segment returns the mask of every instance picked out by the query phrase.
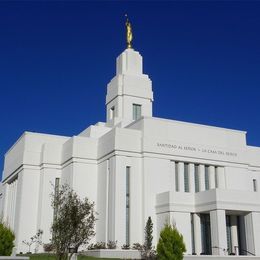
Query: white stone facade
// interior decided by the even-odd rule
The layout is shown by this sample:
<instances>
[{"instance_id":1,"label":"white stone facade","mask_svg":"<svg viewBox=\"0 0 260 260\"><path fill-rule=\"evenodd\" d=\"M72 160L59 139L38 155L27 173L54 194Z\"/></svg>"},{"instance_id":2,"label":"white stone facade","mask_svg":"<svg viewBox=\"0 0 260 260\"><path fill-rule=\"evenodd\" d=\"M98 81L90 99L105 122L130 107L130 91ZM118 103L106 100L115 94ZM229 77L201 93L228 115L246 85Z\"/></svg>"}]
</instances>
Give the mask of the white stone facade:
<instances>
[{"instance_id":1,"label":"white stone facade","mask_svg":"<svg viewBox=\"0 0 260 260\"><path fill-rule=\"evenodd\" d=\"M183 234L188 254L203 254L225 255L229 253L260 256L260 148L246 145L246 132L157 118L152 117L153 90L151 80L142 71L142 58L139 53L131 49L126 49L117 60L116 75L108 85L106 98L107 122L90 126L77 136L69 137L26 132L20 138L6 154L2 184L0 186L0 213L15 232L17 252L26 252L27 248L21 241L27 240L36 233L38 229L43 229L43 242L48 243L51 237L50 231L53 215L50 196L54 182L67 183L82 197L87 197L96 203L96 210L99 214L96 226L96 235L93 241L117 240L119 246L128 243L144 243L144 226L150 215L154 224L154 244L156 244L161 229L166 221L176 224L179 231Z\"/></svg>"}]
</instances>

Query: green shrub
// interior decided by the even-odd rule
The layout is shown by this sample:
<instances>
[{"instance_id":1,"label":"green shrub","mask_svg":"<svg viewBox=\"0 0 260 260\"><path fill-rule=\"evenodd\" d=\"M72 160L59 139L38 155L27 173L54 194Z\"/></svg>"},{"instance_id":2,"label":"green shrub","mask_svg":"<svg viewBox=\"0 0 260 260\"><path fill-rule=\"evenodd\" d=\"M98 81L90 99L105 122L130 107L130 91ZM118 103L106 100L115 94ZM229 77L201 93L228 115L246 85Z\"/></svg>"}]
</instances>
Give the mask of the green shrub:
<instances>
[{"instance_id":1,"label":"green shrub","mask_svg":"<svg viewBox=\"0 0 260 260\"><path fill-rule=\"evenodd\" d=\"M157 249L158 259L161 260L182 260L183 258L183 253L187 250L183 241L183 237L174 226L167 224L166 224L164 228L161 230L160 235L159 241L157 245Z\"/></svg>"},{"instance_id":2,"label":"green shrub","mask_svg":"<svg viewBox=\"0 0 260 260\"><path fill-rule=\"evenodd\" d=\"M120 248L124 250L129 250L130 249L130 245L126 244L122 244L124 245Z\"/></svg>"},{"instance_id":3,"label":"green shrub","mask_svg":"<svg viewBox=\"0 0 260 260\"><path fill-rule=\"evenodd\" d=\"M106 244L105 242L98 242L94 244L93 243L88 246L88 250L104 249L107 249Z\"/></svg>"},{"instance_id":4,"label":"green shrub","mask_svg":"<svg viewBox=\"0 0 260 260\"><path fill-rule=\"evenodd\" d=\"M143 251L144 247L144 246L139 243L134 243L132 247L133 250L136 250Z\"/></svg>"},{"instance_id":5,"label":"green shrub","mask_svg":"<svg viewBox=\"0 0 260 260\"><path fill-rule=\"evenodd\" d=\"M117 247L117 241L115 241L109 240L107 243L107 248L110 249L116 249Z\"/></svg>"},{"instance_id":6,"label":"green shrub","mask_svg":"<svg viewBox=\"0 0 260 260\"><path fill-rule=\"evenodd\" d=\"M54 249L54 247L52 243L45 243L47 244L43 244L44 253L45 252L47 252L48 253L53 251Z\"/></svg>"},{"instance_id":7,"label":"green shrub","mask_svg":"<svg viewBox=\"0 0 260 260\"><path fill-rule=\"evenodd\" d=\"M0 255L3 256L10 256L12 252L12 250L14 246L14 242L15 236L12 230L7 226L4 223L0 222Z\"/></svg>"}]
</instances>

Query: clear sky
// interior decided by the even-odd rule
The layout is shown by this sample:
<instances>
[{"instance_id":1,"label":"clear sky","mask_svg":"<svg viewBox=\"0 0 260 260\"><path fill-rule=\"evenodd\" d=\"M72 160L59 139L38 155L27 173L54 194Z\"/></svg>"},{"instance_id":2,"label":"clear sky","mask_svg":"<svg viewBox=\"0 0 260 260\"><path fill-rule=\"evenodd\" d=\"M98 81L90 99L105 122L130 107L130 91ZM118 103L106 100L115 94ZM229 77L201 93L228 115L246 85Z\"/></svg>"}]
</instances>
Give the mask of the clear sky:
<instances>
[{"instance_id":1,"label":"clear sky","mask_svg":"<svg viewBox=\"0 0 260 260\"><path fill-rule=\"evenodd\" d=\"M134 36L133 48L140 52L144 60L144 71L153 80L154 101L153 116L248 131L247 140L249 145L260 146L260 1L254 1L134 1L78 1L16 1L0 1L0 158L0 173L3 169L4 154L21 135L25 131L30 131L69 136L76 135L91 124L105 120L105 105L106 85L115 74L115 59L125 48L124 13L128 13L133 26Z\"/></svg>"}]
</instances>

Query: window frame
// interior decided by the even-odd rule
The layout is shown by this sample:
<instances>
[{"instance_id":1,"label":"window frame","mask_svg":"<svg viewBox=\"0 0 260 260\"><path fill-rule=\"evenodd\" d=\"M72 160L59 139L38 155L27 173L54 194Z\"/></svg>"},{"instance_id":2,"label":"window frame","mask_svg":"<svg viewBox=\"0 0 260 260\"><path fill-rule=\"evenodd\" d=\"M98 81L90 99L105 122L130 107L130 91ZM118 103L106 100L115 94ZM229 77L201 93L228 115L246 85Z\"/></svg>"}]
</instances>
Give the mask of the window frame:
<instances>
[{"instance_id":1,"label":"window frame","mask_svg":"<svg viewBox=\"0 0 260 260\"><path fill-rule=\"evenodd\" d=\"M133 112L132 117L132 119L135 121L139 119L140 117L141 119L142 113L142 105L140 104L133 103L132 106L132 114Z\"/></svg>"}]
</instances>

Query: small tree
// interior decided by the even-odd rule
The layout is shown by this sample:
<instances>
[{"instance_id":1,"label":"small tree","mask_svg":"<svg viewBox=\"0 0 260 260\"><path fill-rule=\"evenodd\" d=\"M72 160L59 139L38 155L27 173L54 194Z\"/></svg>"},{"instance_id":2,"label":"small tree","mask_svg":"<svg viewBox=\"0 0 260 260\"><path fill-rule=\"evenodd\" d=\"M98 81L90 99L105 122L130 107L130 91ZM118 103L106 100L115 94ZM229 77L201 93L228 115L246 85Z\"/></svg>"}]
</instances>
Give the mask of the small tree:
<instances>
[{"instance_id":1,"label":"small tree","mask_svg":"<svg viewBox=\"0 0 260 260\"><path fill-rule=\"evenodd\" d=\"M42 245L42 237L43 231L40 229L38 229L37 233L27 241L28 240L23 240L22 242L26 245L28 246L28 253L31 253L31 247L34 243L35 245L36 243L35 252L37 252L38 246L41 245Z\"/></svg>"},{"instance_id":2,"label":"small tree","mask_svg":"<svg viewBox=\"0 0 260 260\"><path fill-rule=\"evenodd\" d=\"M28 249L27 253L31 253L31 247L34 242L33 237L31 237L30 240L23 240L22 243L24 243L27 247L28 245Z\"/></svg>"},{"instance_id":3,"label":"small tree","mask_svg":"<svg viewBox=\"0 0 260 260\"><path fill-rule=\"evenodd\" d=\"M56 253L57 259L61 260L66 259L70 259L72 255L68 258L69 249L73 248L74 252L77 252L79 247L82 245L86 245L90 239L95 234L94 229L94 225L96 220L94 210L94 203L92 203L86 198L81 200L75 192L67 185L63 185L58 191L57 188L55 192L52 196L52 205L54 209L54 220L51 228L52 234L52 242L54 249Z\"/></svg>"},{"instance_id":4,"label":"small tree","mask_svg":"<svg viewBox=\"0 0 260 260\"><path fill-rule=\"evenodd\" d=\"M36 245L35 249L35 253L37 253L40 245L43 245L42 240L42 238L43 230L39 229L38 230L35 236L34 237L34 241Z\"/></svg>"},{"instance_id":5,"label":"small tree","mask_svg":"<svg viewBox=\"0 0 260 260\"><path fill-rule=\"evenodd\" d=\"M14 246L14 242L15 236L12 230L7 226L0 220L0 255L3 256L9 256L12 254L12 250Z\"/></svg>"},{"instance_id":6,"label":"small tree","mask_svg":"<svg viewBox=\"0 0 260 260\"><path fill-rule=\"evenodd\" d=\"M153 225L151 217L149 215L147 222L146 221L145 232L145 241L144 246L145 250L149 251L150 250L152 249L152 245L153 235L152 237L153 229Z\"/></svg>"},{"instance_id":7,"label":"small tree","mask_svg":"<svg viewBox=\"0 0 260 260\"><path fill-rule=\"evenodd\" d=\"M157 250L158 258L161 260L182 260L183 258L183 253L186 252L186 248L184 243L183 241L183 237L178 231L175 226L170 225L166 224L162 230L161 229L159 241L157 245Z\"/></svg>"}]
</instances>

